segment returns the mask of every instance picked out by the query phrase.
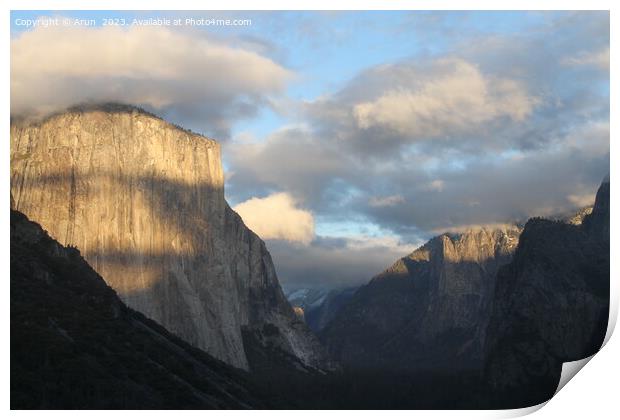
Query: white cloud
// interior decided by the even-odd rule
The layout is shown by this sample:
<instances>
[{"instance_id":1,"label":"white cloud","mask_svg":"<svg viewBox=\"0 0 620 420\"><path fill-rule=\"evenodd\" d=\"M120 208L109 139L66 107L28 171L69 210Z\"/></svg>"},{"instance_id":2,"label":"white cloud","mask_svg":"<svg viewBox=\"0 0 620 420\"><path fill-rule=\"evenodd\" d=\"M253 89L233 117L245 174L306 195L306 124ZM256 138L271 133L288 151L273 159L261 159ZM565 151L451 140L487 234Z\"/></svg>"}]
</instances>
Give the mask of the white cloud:
<instances>
[{"instance_id":1,"label":"white cloud","mask_svg":"<svg viewBox=\"0 0 620 420\"><path fill-rule=\"evenodd\" d=\"M346 237L346 248L359 251L366 250L381 250L382 252L386 252L392 255L404 256L409 254L422 245L421 243L415 244L409 243L405 243L397 236L375 236L361 235L361 236Z\"/></svg>"},{"instance_id":2,"label":"white cloud","mask_svg":"<svg viewBox=\"0 0 620 420\"><path fill-rule=\"evenodd\" d=\"M258 193L268 191L287 191L294 192L295 196L302 198L304 203L316 205L325 185L335 179L340 172L345 172L351 165L347 158L337 151L332 145L309 132L304 127L284 126L261 141L245 142L233 141L225 144L223 155L231 167L235 168L235 174L230 180L230 187L226 190L229 197L239 197L236 202L248 198L247 193L240 196L236 196L237 188L249 185L261 185ZM256 195L258 189L252 188L251 194Z\"/></svg>"},{"instance_id":3,"label":"white cloud","mask_svg":"<svg viewBox=\"0 0 620 420\"><path fill-rule=\"evenodd\" d=\"M443 58L421 67L411 66L402 85L384 92L374 99L358 103L353 108L353 114L359 128L366 129L377 126L391 129L403 135L414 137L426 137L468 132L482 124L500 117L508 117L515 121L523 121L541 100L529 94L523 85L515 80L486 76L474 65L462 59Z\"/></svg>"},{"instance_id":4,"label":"white cloud","mask_svg":"<svg viewBox=\"0 0 620 420\"><path fill-rule=\"evenodd\" d=\"M252 198L234 207L235 211L241 216L245 224L263 239L279 239L306 244L310 243L314 237L314 217L309 211L297 208L295 200L287 193L282 192L272 194L263 198Z\"/></svg>"},{"instance_id":5,"label":"white cloud","mask_svg":"<svg viewBox=\"0 0 620 420\"><path fill-rule=\"evenodd\" d=\"M573 56L568 57L562 60L562 64L570 66L594 66L599 68L603 70L609 71L610 65L610 51L609 47L608 47L598 51L584 53Z\"/></svg>"},{"instance_id":6,"label":"white cloud","mask_svg":"<svg viewBox=\"0 0 620 420\"><path fill-rule=\"evenodd\" d=\"M42 27L23 33L11 40L11 114L44 114L85 102L124 102L169 112L181 124L188 120L202 121L210 131L227 131L230 118L248 116L268 100L269 95L283 92L287 81L292 77L292 73L270 59L249 50L233 47L209 38L203 33L169 29L164 27L132 27L128 29L108 26L96 28L57 27Z\"/></svg>"},{"instance_id":7,"label":"white cloud","mask_svg":"<svg viewBox=\"0 0 620 420\"><path fill-rule=\"evenodd\" d=\"M580 208L591 206L595 203L595 193L586 193L584 194L571 194L567 196L568 201L576 206Z\"/></svg>"},{"instance_id":8,"label":"white cloud","mask_svg":"<svg viewBox=\"0 0 620 420\"><path fill-rule=\"evenodd\" d=\"M319 236L309 244L291 244L280 241L270 241L268 244L271 254L278 269L278 275L281 283L286 289L290 290L301 287L333 288L346 287L367 283L373 276L381 272L394 263L396 259L406 256L420 246L422 242L407 243L394 236L372 236L361 235L350 237L333 237Z\"/></svg>"},{"instance_id":9,"label":"white cloud","mask_svg":"<svg viewBox=\"0 0 620 420\"><path fill-rule=\"evenodd\" d=\"M427 184L426 190L431 191L439 192L443 191L445 184L444 180L436 179Z\"/></svg>"}]
</instances>

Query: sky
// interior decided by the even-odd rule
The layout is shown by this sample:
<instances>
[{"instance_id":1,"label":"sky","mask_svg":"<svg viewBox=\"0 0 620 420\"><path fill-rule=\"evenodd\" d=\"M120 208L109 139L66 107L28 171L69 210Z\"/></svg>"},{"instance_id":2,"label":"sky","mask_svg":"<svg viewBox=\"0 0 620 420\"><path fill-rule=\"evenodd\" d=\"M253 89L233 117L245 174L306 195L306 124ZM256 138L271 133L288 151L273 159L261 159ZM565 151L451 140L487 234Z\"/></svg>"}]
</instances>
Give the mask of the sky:
<instances>
[{"instance_id":1,"label":"sky","mask_svg":"<svg viewBox=\"0 0 620 420\"><path fill-rule=\"evenodd\" d=\"M139 105L179 125L221 141L226 179L225 196L246 223L266 241L284 289L344 287L363 283L435 235L479 226L523 222L529 217L567 214L593 202L596 189L609 169L609 13L605 12L441 12L421 11L309 12L190 12L31 11L11 13L11 114L45 115L78 103L116 101ZM188 19L251 19L247 26L135 25L133 21L151 18ZM44 26L48 17L59 17L60 26Z\"/></svg>"}]
</instances>

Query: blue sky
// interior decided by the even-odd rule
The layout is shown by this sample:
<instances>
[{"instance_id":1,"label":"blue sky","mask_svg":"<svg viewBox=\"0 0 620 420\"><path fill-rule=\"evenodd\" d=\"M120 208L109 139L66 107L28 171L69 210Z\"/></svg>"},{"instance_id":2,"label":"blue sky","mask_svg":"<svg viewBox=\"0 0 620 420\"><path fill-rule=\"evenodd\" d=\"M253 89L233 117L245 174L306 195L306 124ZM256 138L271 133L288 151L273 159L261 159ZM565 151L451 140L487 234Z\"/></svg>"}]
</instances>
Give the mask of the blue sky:
<instances>
[{"instance_id":1,"label":"blue sky","mask_svg":"<svg viewBox=\"0 0 620 420\"><path fill-rule=\"evenodd\" d=\"M115 100L139 104L178 124L219 140L223 145L227 198L233 206L251 201L255 214L292 214L314 222L310 230L291 225L289 235L267 231L259 233L268 241L285 286L335 286L359 283L437 233L471 226L500 224L573 211L591 200L599 182L609 170L609 15L605 12L444 12L382 11L348 12L211 12L12 11L12 112L48 112L76 101ZM169 28L101 28L102 18L152 18L221 17L253 20L249 27ZM15 21L53 15L98 21L96 28L23 29ZM336 247L341 258L337 265L328 256ZM42 61L33 67L28 60L38 55ZM310 265L295 259L302 254Z\"/></svg>"}]
</instances>

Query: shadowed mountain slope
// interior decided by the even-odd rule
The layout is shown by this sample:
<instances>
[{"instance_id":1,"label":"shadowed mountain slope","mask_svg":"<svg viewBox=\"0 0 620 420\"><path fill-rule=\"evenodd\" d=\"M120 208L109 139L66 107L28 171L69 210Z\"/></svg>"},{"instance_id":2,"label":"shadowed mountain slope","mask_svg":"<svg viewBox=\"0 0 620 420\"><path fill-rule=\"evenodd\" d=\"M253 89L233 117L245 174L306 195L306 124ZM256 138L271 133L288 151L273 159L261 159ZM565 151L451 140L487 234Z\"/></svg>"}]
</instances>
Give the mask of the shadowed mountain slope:
<instances>
[{"instance_id":1,"label":"shadowed mountain slope","mask_svg":"<svg viewBox=\"0 0 620 420\"><path fill-rule=\"evenodd\" d=\"M47 235L39 225L30 221L21 213L11 210L11 305L11 409L40 409L215 408L268 408L267 399L252 382L247 373L223 363L176 337L156 323L126 306L117 295L87 263L76 248L64 247Z\"/></svg>"},{"instance_id":2,"label":"shadowed mountain slope","mask_svg":"<svg viewBox=\"0 0 620 420\"><path fill-rule=\"evenodd\" d=\"M562 363L582 359L592 355L600 349L606 333L609 313L610 253L610 184L607 180L599 188L591 214L584 216L581 224L573 224L534 218L526 224L513 260L499 271L494 303L485 346L486 376L497 407L520 407L538 404L552 398L560 378Z\"/></svg>"}]
</instances>

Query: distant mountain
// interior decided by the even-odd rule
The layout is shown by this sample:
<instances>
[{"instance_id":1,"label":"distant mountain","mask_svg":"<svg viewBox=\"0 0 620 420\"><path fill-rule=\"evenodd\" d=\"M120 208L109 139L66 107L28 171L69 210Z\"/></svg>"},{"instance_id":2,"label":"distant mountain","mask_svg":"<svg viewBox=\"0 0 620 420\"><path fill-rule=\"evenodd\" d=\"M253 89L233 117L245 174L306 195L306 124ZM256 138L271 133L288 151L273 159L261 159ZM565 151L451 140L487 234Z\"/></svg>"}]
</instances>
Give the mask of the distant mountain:
<instances>
[{"instance_id":1,"label":"distant mountain","mask_svg":"<svg viewBox=\"0 0 620 420\"><path fill-rule=\"evenodd\" d=\"M366 285L361 287L320 334L332 355L349 368L374 371L415 372L423 371L450 372L457 370L479 369L482 365L482 351L493 295L497 270L511 259L518 242L520 231L518 227L508 226L496 229L479 228L460 234L446 234L436 237L374 278Z\"/></svg>"},{"instance_id":2,"label":"distant mountain","mask_svg":"<svg viewBox=\"0 0 620 420\"><path fill-rule=\"evenodd\" d=\"M535 218L526 224L513 260L499 271L485 348L486 369L485 378L490 386L489 394L495 397L494 404L499 407L519 407L538 404L552 397L558 384L563 362L578 360L590 356L599 350L606 334L609 310L610 254L610 185L608 181L600 186L593 209L582 217L581 223L566 223Z\"/></svg>"},{"instance_id":3,"label":"distant mountain","mask_svg":"<svg viewBox=\"0 0 620 420\"><path fill-rule=\"evenodd\" d=\"M330 290L326 289L299 288L301 289L295 289L290 292L286 294L287 299L292 306L301 308L305 311L312 307L316 307L320 305L328 294Z\"/></svg>"},{"instance_id":4,"label":"distant mountain","mask_svg":"<svg viewBox=\"0 0 620 420\"><path fill-rule=\"evenodd\" d=\"M127 305L154 320L189 343L234 366L250 371L246 339L257 345L284 351L312 369L326 370L333 368L317 338L296 315L282 292L271 257L264 243L229 206L224 197L224 182L219 143L176 126L135 107L111 104L74 108L39 121L16 119L11 120L11 192L16 209L43 226L60 244L77 246L86 260L118 294Z\"/></svg>"},{"instance_id":5,"label":"distant mountain","mask_svg":"<svg viewBox=\"0 0 620 420\"><path fill-rule=\"evenodd\" d=\"M10 282L11 356L11 409L142 409L269 408L268 400L245 372L225 364L181 340L156 323L126 306L117 295L89 265L75 248L62 246L54 240L37 224L30 221L22 214L11 210Z\"/></svg>"},{"instance_id":6,"label":"distant mountain","mask_svg":"<svg viewBox=\"0 0 620 420\"><path fill-rule=\"evenodd\" d=\"M350 287L350 288L326 290L327 289L311 289L307 288L297 289L287 294L287 298L294 308L298 308L308 326L314 331L318 333L333 319L336 314L352 297L358 287Z\"/></svg>"}]
</instances>

